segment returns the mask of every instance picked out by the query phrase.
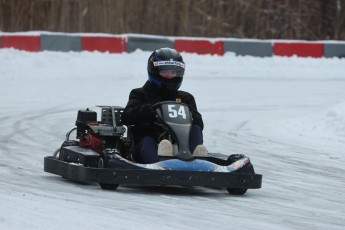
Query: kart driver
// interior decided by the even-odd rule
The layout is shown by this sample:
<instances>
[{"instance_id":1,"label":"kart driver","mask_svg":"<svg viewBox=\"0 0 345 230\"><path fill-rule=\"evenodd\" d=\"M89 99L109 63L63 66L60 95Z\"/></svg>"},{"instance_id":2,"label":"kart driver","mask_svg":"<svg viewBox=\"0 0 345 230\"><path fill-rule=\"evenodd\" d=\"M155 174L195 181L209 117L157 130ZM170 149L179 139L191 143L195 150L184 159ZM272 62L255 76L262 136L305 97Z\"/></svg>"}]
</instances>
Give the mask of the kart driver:
<instances>
[{"instance_id":1,"label":"kart driver","mask_svg":"<svg viewBox=\"0 0 345 230\"><path fill-rule=\"evenodd\" d=\"M185 64L181 55L176 50L168 48L162 48L153 52L148 59L148 79L142 88L133 89L130 93L128 102L122 114L122 123L130 127L133 134L134 141L134 145L131 151L133 159L137 162L142 163L153 163L158 161L158 155L169 156L173 156L173 148L171 142L165 139L159 140L162 130L160 127L154 124L156 120L156 112L151 106L159 102L166 101L174 101L186 104L189 108L192 115L193 121L190 133L189 142L190 152L195 156L203 156L207 155L207 150L203 145L203 136L202 131L204 126L201 114L198 111L194 97L189 93L184 91L178 90L182 84L185 68Z\"/></svg>"}]
</instances>

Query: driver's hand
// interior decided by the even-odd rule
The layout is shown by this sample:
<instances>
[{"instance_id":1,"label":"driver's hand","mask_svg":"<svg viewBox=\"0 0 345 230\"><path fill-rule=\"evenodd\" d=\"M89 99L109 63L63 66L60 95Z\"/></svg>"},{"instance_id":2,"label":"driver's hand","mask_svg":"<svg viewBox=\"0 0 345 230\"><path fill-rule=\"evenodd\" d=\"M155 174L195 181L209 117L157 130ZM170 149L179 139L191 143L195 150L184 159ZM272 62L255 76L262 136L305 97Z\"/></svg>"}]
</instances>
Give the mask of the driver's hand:
<instances>
[{"instance_id":1,"label":"driver's hand","mask_svg":"<svg viewBox=\"0 0 345 230\"><path fill-rule=\"evenodd\" d=\"M150 104L143 104L145 105L140 106L139 111L139 115L141 120L144 121L149 122L153 122L156 118L156 113Z\"/></svg>"}]
</instances>

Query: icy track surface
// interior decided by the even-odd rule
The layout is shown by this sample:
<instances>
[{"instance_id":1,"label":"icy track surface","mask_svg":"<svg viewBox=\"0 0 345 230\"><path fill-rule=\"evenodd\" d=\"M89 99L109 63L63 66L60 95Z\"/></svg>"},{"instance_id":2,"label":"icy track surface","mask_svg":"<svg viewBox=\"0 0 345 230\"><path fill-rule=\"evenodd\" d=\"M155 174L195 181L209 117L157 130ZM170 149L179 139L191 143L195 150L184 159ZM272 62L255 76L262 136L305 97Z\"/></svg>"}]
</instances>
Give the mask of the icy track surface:
<instances>
[{"instance_id":1,"label":"icy track surface","mask_svg":"<svg viewBox=\"0 0 345 230\"><path fill-rule=\"evenodd\" d=\"M250 157L257 173L263 174L263 188L258 190L250 190L243 196L230 196L227 191L208 188L152 187L121 186L115 191L104 191L96 184L77 184L54 175L43 172L43 157L52 154L61 144L67 131L74 127L78 109L97 109L94 105L114 105L125 106L131 89L142 86L147 78L146 71L146 62L150 53L138 51L131 54L69 53L50 52L30 53L7 49L0 49L0 119L1 123L0 146L0 229L197 229L340 229L344 229L345 217L345 59L278 58L235 57L231 53L221 57L184 54L187 69L182 89L193 93L205 122L204 138L206 145L211 152L234 153L244 153Z\"/></svg>"}]
</instances>

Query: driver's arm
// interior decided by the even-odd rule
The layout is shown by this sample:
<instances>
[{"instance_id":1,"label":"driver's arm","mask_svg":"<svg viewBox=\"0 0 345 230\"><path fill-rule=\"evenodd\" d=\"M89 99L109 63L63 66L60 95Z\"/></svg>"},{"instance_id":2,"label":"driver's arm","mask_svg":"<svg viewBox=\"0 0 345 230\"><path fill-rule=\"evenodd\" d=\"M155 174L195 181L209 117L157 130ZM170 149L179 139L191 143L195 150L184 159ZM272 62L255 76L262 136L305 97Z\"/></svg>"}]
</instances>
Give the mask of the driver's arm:
<instances>
[{"instance_id":1,"label":"driver's arm","mask_svg":"<svg viewBox=\"0 0 345 230\"><path fill-rule=\"evenodd\" d=\"M192 113L193 120L193 124L198 125L203 131L204 126L202 118L202 115L198 112L196 103L194 97L190 94L188 97L189 100L188 101L186 104L187 104L189 108L191 113Z\"/></svg>"},{"instance_id":2,"label":"driver's arm","mask_svg":"<svg viewBox=\"0 0 345 230\"><path fill-rule=\"evenodd\" d=\"M144 99L143 93L141 93L140 89L133 89L130 93L128 102L122 114L121 118L124 125L134 125L139 124L139 123L141 119L140 118L139 111L141 106L146 103L142 100Z\"/></svg>"}]
</instances>

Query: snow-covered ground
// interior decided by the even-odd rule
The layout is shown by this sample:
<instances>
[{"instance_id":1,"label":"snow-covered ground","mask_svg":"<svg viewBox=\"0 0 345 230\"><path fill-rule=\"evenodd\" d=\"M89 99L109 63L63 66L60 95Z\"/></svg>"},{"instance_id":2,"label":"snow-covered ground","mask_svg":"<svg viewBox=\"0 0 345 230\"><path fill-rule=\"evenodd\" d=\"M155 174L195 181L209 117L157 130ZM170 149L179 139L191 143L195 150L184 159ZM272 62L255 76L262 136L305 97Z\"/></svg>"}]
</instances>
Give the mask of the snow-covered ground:
<instances>
[{"instance_id":1,"label":"snow-covered ground","mask_svg":"<svg viewBox=\"0 0 345 230\"><path fill-rule=\"evenodd\" d=\"M90 108L97 110L96 105L126 105L130 89L142 86L146 79L146 62L150 53L139 51L130 54L72 53L49 52L31 53L8 49L0 49L0 126L0 229L207 229L344 229L345 223L345 59L273 58L237 57L229 53L222 57L184 54L187 69L182 89L194 94L205 123L205 143L210 151L226 153L244 153L251 158L257 173L263 174L263 187L258 190L250 190L243 196L231 196L225 191L206 188L152 187L120 186L117 191L105 191L95 184L76 184L54 175L43 172L43 157L51 154L61 144L67 131L74 126L78 109Z\"/></svg>"}]
</instances>

